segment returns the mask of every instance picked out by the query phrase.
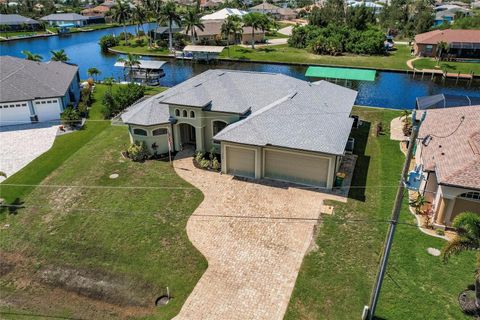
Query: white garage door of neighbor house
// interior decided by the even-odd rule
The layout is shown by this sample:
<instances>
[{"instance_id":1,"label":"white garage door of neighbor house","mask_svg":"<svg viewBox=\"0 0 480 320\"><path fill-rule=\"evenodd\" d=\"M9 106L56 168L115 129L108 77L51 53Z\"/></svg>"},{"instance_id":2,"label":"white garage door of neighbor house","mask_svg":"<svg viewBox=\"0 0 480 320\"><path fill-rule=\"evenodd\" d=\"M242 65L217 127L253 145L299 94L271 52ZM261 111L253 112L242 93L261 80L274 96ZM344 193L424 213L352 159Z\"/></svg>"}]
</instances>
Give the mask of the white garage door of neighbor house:
<instances>
[{"instance_id":1,"label":"white garage door of neighbor house","mask_svg":"<svg viewBox=\"0 0 480 320\"><path fill-rule=\"evenodd\" d=\"M246 177L253 178L255 177L255 151L251 149L242 148L227 146L226 149L226 153L227 173L233 175Z\"/></svg>"},{"instance_id":2,"label":"white garage door of neighbor house","mask_svg":"<svg viewBox=\"0 0 480 320\"><path fill-rule=\"evenodd\" d=\"M38 117L38 121L42 122L43 121L57 120L60 119L61 108L58 102L53 102L47 103L50 101L46 101L46 103L34 104L35 113ZM57 101L59 100L55 100L53 101Z\"/></svg>"},{"instance_id":3,"label":"white garage door of neighbor house","mask_svg":"<svg viewBox=\"0 0 480 320\"><path fill-rule=\"evenodd\" d=\"M30 123L31 122L30 115L30 111L27 105L24 103L22 104L1 105L0 112L0 126L3 126L19 124Z\"/></svg>"},{"instance_id":4,"label":"white garage door of neighbor house","mask_svg":"<svg viewBox=\"0 0 480 320\"><path fill-rule=\"evenodd\" d=\"M265 169L264 176L268 178L321 187L326 187L328 176L329 160L326 158L316 156L297 153L292 153L266 149L265 152Z\"/></svg>"}]
</instances>

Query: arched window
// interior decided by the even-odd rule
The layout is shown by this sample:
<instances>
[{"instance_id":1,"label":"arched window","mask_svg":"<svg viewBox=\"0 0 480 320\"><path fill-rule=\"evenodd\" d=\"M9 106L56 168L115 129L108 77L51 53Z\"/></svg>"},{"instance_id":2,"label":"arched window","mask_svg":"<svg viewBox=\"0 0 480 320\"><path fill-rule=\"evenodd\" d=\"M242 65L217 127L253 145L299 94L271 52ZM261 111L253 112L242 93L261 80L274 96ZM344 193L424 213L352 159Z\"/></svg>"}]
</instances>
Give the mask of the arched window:
<instances>
[{"instance_id":1,"label":"arched window","mask_svg":"<svg viewBox=\"0 0 480 320\"><path fill-rule=\"evenodd\" d=\"M147 131L142 129L136 128L137 129L133 129L133 133L136 135L147 136Z\"/></svg>"},{"instance_id":2,"label":"arched window","mask_svg":"<svg viewBox=\"0 0 480 320\"><path fill-rule=\"evenodd\" d=\"M164 135L166 135L168 132L169 131L165 128L159 128L152 131L153 136Z\"/></svg>"},{"instance_id":3,"label":"arched window","mask_svg":"<svg viewBox=\"0 0 480 320\"><path fill-rule=\"evenodd\" d=\"M468 193L464 193L458 196L461 198L477 200L480 200L480 192L466 192Z\"/></svg>"},{"instance_id":4,"label":"arched window","mask_svg":"<svg viewBox=\"0 0 480 320\"><path fill-rule=\"evenodd\" d=\"M182 116L186 118L187 116L187 110L183 110L182 115Z\"/></svg>"},{"instance_id":5,"label":"arched window","mask_svg":"<svg viewBox=\"0 0 480 320\"><path fill-rule=\"evenodd\" d=\"M221 121L215 120L217 121L213 121L213 135L215 135L225 128L227 125L227 123L223 121Z\"/></svg>"},{"instance_id":6,"label":"arched window","mask_svg":"<svg viewBox=\"0 0 480 320\"><path fill-rule=\"evenodd\" d=\"M180 115L180 110L179 109L175 109L175 116L179 117Z\"/></svg>"},{"instance_id":7,"label":"arched window","mask_svg":"<svg viewBox=\"0 0 480 320\"><path fill-rule=\"evenodd\" d=\"M195 113L192 109L192 111L190 111L190 118L195 118Z\"/></svg>"}]
</instances>

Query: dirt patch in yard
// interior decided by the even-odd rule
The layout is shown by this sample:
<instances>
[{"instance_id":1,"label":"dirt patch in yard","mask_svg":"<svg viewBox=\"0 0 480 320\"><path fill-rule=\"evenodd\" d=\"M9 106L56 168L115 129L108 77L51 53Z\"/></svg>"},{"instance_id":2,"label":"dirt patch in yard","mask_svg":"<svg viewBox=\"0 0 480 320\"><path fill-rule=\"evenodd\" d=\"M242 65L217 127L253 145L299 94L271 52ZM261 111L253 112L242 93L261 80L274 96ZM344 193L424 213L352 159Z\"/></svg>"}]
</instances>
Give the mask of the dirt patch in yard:
<instances>
[{"instance_id":1,"label":"dirt patch in yard","mask_svg":"<svg viewBox=\"0 0 480 320\"><path fill-rule=\"evenodd\" d=\"M154 302L160 292L145 282L141 283L138 279L130 279L124 276L97 270L85 270L61 266L42 266L40 262L17 254L0 252L0 290L2 294L0 298L0 306L7 306L15 310L26 310L27 314L36 313L52 316L60 312L66 311L72 318L87 319L125 319L133 317L141 317L154 313Z\"/></svg>"}]
</instances>

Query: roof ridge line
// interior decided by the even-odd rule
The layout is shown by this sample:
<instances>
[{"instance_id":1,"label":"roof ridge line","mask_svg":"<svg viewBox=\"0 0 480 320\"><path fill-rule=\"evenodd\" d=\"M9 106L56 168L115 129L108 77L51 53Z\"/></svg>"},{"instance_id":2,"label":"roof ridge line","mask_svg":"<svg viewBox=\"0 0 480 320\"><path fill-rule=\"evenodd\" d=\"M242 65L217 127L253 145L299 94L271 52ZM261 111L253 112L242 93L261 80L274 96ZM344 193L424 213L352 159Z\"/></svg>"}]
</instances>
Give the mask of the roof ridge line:
<instances>
[{"instance_id":1,"label":"roof ridge line","mask_svg":"<svg viewBox=\"0 0 480 320\"><path fill-rule=\"evenodd\" d=\"M216 135L215 136L221 135L226 133L248 122L248 120L249 120L253 119L277 106L290 99L294 97L298 92L296 91L294 92L289 94L263 107L246 118L236 122L229 125Z\"/></svg>"}]
</instances>

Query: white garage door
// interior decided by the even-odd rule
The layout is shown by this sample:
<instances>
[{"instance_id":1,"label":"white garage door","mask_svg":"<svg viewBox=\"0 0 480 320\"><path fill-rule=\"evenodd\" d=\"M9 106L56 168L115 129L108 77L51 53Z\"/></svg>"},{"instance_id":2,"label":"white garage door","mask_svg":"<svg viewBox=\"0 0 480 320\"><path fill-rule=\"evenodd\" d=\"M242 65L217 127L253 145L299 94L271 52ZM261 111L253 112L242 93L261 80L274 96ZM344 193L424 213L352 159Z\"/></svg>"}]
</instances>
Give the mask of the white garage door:
<instances>
[{"instance_id":1,"label":"white garage door","mask_svg":"<svg viewBox=\"0 0 480 320\"><path fill-rule=\"evenodd\" d=\"M0 126L3 126L19 124L30 123L31 122L30 115L30 111L26 103L22 103L18 104L13 103L11 104L6 104L0 105Z\"/></svg>"},{"instance_id":2,"label":"white garage door","mask_svg":"<svg viewBox=\"0 0 480 320\"><path fill-rule=\"evenodd\" d=\"M61 109L57 99L52 100L43 101L42 100L40 104L35 103L34 105L35 113L38 117L38 121L42 122L43 121L57 120L61 118L60 117Z\"/></svg>"},{"instance_id":3,"label":"white garage door","mask_svg":"<svg viewBox=\"0 0 480 320\"><path fill-rule=\"evenodd\" d=\"M328 176L329 160L325 158L297 153L290 153L265 149L265 171L264 176L272 179L288 181L296 183L322 187L326 187Z\"/></svg>"},{"instance_id":4,"label":"white garage door","mask_svg":"<svg viewBox=\"0 0 480 320\"><path fill-rule=\"evenodd\" d=\"M246 177L253 178L255 177L255 151L251 149L240 148L236 147L226 146L226 155L227 173L233 175Z\"/></svg>"}]
</instances>

